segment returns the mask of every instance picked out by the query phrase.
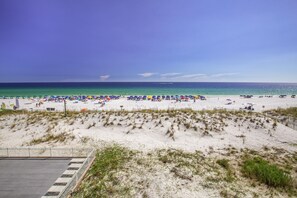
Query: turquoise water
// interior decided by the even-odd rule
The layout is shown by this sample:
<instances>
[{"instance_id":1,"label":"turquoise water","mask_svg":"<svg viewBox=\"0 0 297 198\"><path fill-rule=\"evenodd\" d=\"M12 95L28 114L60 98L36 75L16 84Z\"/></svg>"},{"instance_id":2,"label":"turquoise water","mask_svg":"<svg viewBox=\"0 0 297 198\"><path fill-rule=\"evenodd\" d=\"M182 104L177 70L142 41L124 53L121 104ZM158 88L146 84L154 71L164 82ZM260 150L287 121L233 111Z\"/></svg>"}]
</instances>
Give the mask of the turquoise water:
<instances>
[{"instance_id":1,"label":"turquoise water","mask_svg":"<svg viewBox=\"0 0 297 198\"><path fill-rule=\"evenodd\" d=\"M0 96L33 96L56 95L175 95L190 94L194 95L198 94L203 95L239 95L243 94L264 95L297 94L297 83L201 83L179 83L139 82L127 82L115 83L110 82L100 83L93 83L0 83Z\"/></svg>"}]
</instances>

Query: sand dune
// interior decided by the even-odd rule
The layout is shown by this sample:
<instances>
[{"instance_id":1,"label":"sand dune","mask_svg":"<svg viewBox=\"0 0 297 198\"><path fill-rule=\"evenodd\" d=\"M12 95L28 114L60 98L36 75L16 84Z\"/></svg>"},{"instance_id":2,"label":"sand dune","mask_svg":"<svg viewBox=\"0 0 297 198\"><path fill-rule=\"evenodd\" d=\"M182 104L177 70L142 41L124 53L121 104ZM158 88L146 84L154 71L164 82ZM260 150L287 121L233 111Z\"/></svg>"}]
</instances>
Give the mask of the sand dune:
<instances>
[{"instance_id":1,"label":"sand dune","mask_svg":"<svg viewBox=\"0 0 297 198\"><path fill-rule=\"evenodd\" d=\"M126 111L108 112L88 112L84 113L70 112L66 118L62 112L53 113L37 112L15 114L1 117L0 141L3 147L31 146L65 146L69 147L97 144L101 142L115 142L136 149L145 150L159 148L177 148L189 151L199 150L205 152L211 149L221 149L229 147L233 147L238 149L245 148L254 149L258 150L265 146L285 149L289 151L297 151L297 147L294 145L297 141L297 135L296 131L261 113L256 113L240 111L226 111L222 110L212 111L173 110L171 111L151 111L146 111L130 112Z\"/></svg>"},{"instance_id":2,"label":"sand dune","mask_svg":"<svg viewBox=\"0 0 297 198\"><path fill-rule=\"evenodd\" d=\"M131 197L195 197L272 197L288 197L292 195L285 190L269 188L246 177L241 172L243 162L247 157L261 157L279 166L289 172L292 178L296 177L297 131L287 126L287 122L279 122L277 116L263 111L271 108L295 106L297 99L263 98L248 99L232 98L236 102L230 105L225 105L226 97L210 98L205 101L175 103L171 101L154 102L148 101L134 102L123 99L109 102L101 109L92 101L68 104L69 109L76 110L67 112L67 116L62 112L63 104L50 102L37 107L25 100L20 101L21 108L30 111L9 111L0 114L0 147L92 147L103 149L110 145L117 144L129 149L128 153L134 153L129 156L122 169L115 171L110 181L118 181L109 188L118 189L129 187ZM242 103L253 102L256 112L244 111L238 111ZM227 160L230 167L227 169L218 164L219 159ZM45 112L46 107L55 107L57 112ZM94 111L79 112L80 108L87 108ZM125 110L119 110L120 105L126 106ZM92 189L95 185L90 184L87 188ZM294 179L292 184L294 188L297 181ZM140 106L148 110L138 110ZM108 179L107 186L111 183ZM31 109L40 111L31 111Z\"/></svg>"}]
</instances>

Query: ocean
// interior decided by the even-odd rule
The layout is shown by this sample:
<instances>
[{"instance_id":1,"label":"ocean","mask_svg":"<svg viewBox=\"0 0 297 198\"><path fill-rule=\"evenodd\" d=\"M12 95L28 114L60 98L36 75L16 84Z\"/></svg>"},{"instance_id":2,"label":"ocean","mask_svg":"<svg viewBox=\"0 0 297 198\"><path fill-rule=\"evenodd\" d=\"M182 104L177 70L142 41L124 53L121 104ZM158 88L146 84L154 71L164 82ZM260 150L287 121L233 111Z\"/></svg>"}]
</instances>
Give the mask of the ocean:
<instances>
[{"instance_id":1,"label":"ocean","mask_svg":"<svg viewBox=\"0 0 297 198\"><path fill-rule=\"evenodd\" d=\"M199 82L175 82L171 83L157 82L70 82L64 83L0 83L0 96L34 96L57 95L132 95L191 95L237 95L247 94L258 95L276 95L287 94L285 95L297 94L297 83L237 83Z\"/></svg>"}]
</instances>

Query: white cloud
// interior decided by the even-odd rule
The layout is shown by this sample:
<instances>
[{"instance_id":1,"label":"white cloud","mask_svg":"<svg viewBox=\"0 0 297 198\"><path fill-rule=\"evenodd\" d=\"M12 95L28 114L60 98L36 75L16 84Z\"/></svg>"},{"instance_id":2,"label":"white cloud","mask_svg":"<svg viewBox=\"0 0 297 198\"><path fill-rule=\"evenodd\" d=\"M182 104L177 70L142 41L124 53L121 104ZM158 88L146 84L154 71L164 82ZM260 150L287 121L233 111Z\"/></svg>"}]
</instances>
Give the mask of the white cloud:
<instances>
[{"instance_id":1,"label":"white cloud","mask_svg":"<svg viewBox=\"0 0 297 198\"><path fill-rule=\"evenodd\" d=\"M220 79L221 77L225 77L237 75L239 73L224 73L208 74L197 73L195 74L190 74L182 75L170 76L170 79L175 79L179 81L192 81L201 80L205 81L209 80Z\"/></svg>"},{"instance_id":2,"label":"white cloud","mask_svg":"<svg viewBox=\"0 0 297 198\"><path fill-rule=\"evenodd\" d=\"M187 75L180 76L177 78L192 78L190 79L195 78L200 78L208 76L205 74L189 74Z\"/></svg>"},{"instance_id":3,"label":"white cloud","mask_svg":"<svg viewBox=\"0 0 297 198\"><path fill-rule=\"evenodd\" d=\"M219 77L231 76L239 74L237 73L219 73L215 74L209 76L211 77L216 77L214 78Z\"/></svg>"},{"instance_id":4,"label":"white cloud","mask_svg":"<svg viewBox=\"0 0 297 198\"><path fill-rule=\"evenodd\" d=\"M157 73L153 73L148 72L144 73L138 74L139 75L146 78L149 77L150 77L156 74Z\"/></svg>"},{"instance_id":5,"label":"white cloud","mask_svg":"<svg viewBox=\"0 0 297 198\"><path fill-rule=\"evenodd\" d=\"M110 78L110 75L102 75L101 77L100 75L100 80L103 81L108 80L106 79Z\"/></svg>"},{"instance_id":6,"label":"white cloud","mask_svg":"<svg viewBox=\"0 0 297 198\"><path fill-rule=\"evenodd\" d=\"M160 75L162 76L160 77L172 77L182 74L180 73L165 73Z\"/></svg>"}]
</instances>

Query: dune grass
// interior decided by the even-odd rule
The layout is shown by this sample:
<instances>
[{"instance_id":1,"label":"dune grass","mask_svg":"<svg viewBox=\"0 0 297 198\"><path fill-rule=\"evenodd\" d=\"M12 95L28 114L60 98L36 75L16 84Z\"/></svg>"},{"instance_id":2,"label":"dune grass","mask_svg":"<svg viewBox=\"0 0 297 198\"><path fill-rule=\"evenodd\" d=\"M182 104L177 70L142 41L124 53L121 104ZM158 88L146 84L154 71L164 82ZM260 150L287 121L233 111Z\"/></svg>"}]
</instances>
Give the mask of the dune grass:
<instances>
[{"instance_id":1,"label":"dune grass","mask_svg":"<svg viewBox=\"0 0 297 198\"><path fill-rule=\"evenodd\" d=\"M294 118L297 119L297 107L291 107L289 108L284 108L286 109L281 108L275 109L277 110L268 111L266 112L271 112L273 114L284 116L289 116Z\"/></svg>"},{"instance_id":2,"label":"dune grass","mask_svg":"<svg viewBox=\"0 0 297 198\"><path fill-rule=\"evenodd\" d=\"M129 197L129 188L123 185L120 180L116 176L116 174L123 169L124 164L130 159L131 153L126 149L122 147L116 145L108 147L101 151L97 152L95 161L83 180L80 186L72 195L72 197L93 197L91 198L100 197L112 197L116 196L123 197Z\"/></svg>"},{"instance_id":3,"label":"dune grass","mask_svg":"<svg viewBox=\"0 0 297 198\"><path fill-rule=\"evenodd\" d=\"M243 164L242 171L244 175L250 178L254 178L263 183L271 187L276 187L291 188L292 180L291 176L277 166L273 164L271 164L267 161L259 157L255 157L251 159L246 159Z\"/></svg>"},{"instance_id":4,"label":"dune grass","mask_svg":"<svg viewBox=\"0 0 297 198\"><path fill-rule=\"evenodd\" d=\"M232 170L230 169L232 169L228 159L220 159L216 161L217 163L218 164L226 170L226 176L224 178L225 181L229 182L233 182L235 178L234 179L234 174Z\"/></svg>"},{"instance_id":5,"label":"dune grass","mask_svg":"<svg viewBox=\"0 0 297 198\"><path fill-rule=\"evenodd\" d=\"M76 137L75 136L65 132L58 134L54 134L50 133L43 136L39 138L35 139L34 139L28 144L31 145L37 145L37 144L53 142L55 143L60 142L64 142L69 139L72 140Z\"/></svg>"},{"instance_id":6,"label":"dune grass","mask_svg":"<svg viewBox=\"0 0 297 198\"><path fill-rule=\"evenodd\" d=\"M202 164L205 163L204 158L204 156L198 151L191 153L176 149L171 149L165 150L167 149L162 149L157 151L158 155L158 160L162 162L164 165L167 164L171 164L175 166L178 170L187 170L191 172L191 174L195 175L199 174ZM183 175L179 174L175 176L177 176L181 178L185 178ZM176 171L172 171L175 172L176 174Z\"/></svg>"},{"instance_id":7,"label":"dune grass","mask_svg":"<svg viewBox=\"0 0 297 198\"><path fill-rule=\"evenodd\" d=\"M5 109L1 109L0 112L0 116L3 116L17 114L25 113L28 111L22 110L15 110Z\"/></svg>"},{"instance_id":8,"label":"dune grass","mask_svg":"<svg viewBox=\"0 0 297 198\"><path fill-rule=\"evenodd\" d=\"M206 189L212 190L215 192L220 192L221 197L250 197L251 194L257 195L273 193L280 195L296 197L296 190L294 190L293 172L291 176L280 168L259 157L254 154L244 152L233 154L237 157L226 157L218 158L211 156L206 156L199 151L191 152L175 149L159 149L146 153L131 150L116 145L112 145L101 149L97 154L94 162L84 178L82 182L72 194L71 197L173 197L175 191L187 190L194 190L193 183L198 186L201 185ZM283 168L289 161L295 168L295 161L288 155L284 161L283 158L276 158ZM160 184L162 191L156 192L155 196L148 196ZM260 186L256 185L256 180L268 185ZM254 181L244 178L241 176L252 178ZM240 169L244 174L239 174ZM280 155L275 154L272 158ZM180 187L180 183L185 184Z\"/></svg>"},{"instance_id":9,"label":"dune grass","mask_svg":"<svg viewBox=\"0 0 297 198\"><path fill-rule=\"evenodd\" d=\"M218 161L217 159L217 164L219 164L219 165L227 170L229 169L229 160L225 159L219 159Z\"/></svg>"}]
</instances>

